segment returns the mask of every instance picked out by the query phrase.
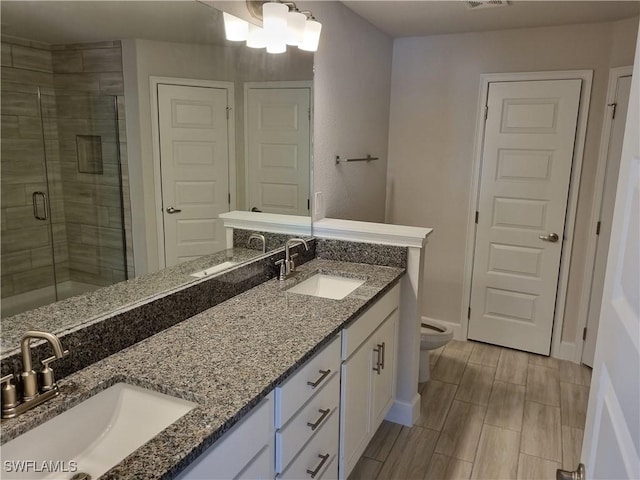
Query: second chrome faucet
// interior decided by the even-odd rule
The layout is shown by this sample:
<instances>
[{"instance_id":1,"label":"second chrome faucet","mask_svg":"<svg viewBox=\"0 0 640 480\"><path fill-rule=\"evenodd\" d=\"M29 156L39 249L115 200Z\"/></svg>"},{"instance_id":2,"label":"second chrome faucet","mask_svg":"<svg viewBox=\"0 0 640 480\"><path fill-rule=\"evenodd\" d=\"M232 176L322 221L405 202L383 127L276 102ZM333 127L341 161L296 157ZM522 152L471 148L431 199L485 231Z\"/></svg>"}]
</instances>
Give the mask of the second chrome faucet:
<instances>
[{"instance_id":1,"label":"second chrome faucet","mask_svg":"<svg viewBox=\"0 0 640 480\"><path fill-rule=\"evenodd\" d=\"M285 259L278 260L275 264L280 266L279 278L281 282L285 280L295 271L295 263L294 259L298 254L291 255L290 250L291 247L302 244L308 252L309 248L306 240L299 238L291 238L286 241L285 246Z\"/></svg>"}]
</instances>

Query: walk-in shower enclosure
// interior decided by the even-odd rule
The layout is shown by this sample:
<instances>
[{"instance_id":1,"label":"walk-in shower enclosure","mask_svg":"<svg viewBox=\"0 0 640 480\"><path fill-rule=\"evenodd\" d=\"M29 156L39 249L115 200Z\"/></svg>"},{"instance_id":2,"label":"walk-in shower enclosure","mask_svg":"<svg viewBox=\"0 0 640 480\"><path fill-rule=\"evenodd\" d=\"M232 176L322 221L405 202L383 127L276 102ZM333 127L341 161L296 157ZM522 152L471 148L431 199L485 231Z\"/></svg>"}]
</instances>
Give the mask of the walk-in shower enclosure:
<instances>
[{"instance_id":1,"label":"walk-in shower enclosure","mask_svg":"<svg viewBox=\"0 0 640 480\"><path fill-rule=\"evenodd\" d=\"M132 258L130 234L130 213L127 174L121 51L119 42L92 44L51 46L25 40L2 38L1 144L1 204L2 318L123 280L131 276Z\"/></svg>"}]
</instances>

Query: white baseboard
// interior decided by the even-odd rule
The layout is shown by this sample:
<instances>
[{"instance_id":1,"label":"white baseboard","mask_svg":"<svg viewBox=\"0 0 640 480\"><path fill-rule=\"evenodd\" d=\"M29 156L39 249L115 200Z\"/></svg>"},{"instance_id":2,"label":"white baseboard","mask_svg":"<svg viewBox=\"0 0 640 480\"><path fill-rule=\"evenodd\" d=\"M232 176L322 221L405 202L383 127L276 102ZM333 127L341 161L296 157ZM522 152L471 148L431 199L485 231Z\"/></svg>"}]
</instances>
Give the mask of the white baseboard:
<instances>
[{"instance_id":1,"label":"white baseboard","mask_svg":"<svg viewBox=\"0 0 640 480\"><path fill-rule=\"evenodd\" d=\"M561 341L556 355L551 354L555 358L566 360L576 363L581 363L581 358L577 350L576 342ZM460 324L423 316L424 320L432 321L452 328L455 340L468 340L462 333L462 328Z\"/></svg>"},{"instance_id":2,"label":"white baseboard","mask_svg":"<svg viewBox=\"0 0 640 480\"><path fill-rule=\"evenodd\" d=\"M562 359L563 360L567 360L576 363L580 363L580 359L576 359L576 343L572 342L561 341L559 347L556 358Z\"/></svg>"},{"instance_id":3,"label":"white baseboard","mask_svg":"<svg viewBox=\"0 0 640 480\"><path fill-rule=\"evenodd\" d=\"M421 396L418 392L414 397L411 403L396 400L393 404L385 417L385 420L395 423L410 427L414 425L420 417Z\"/></svg>"},{"instance_id":4,"label":"white baseboard","mask_svg":"<svg viewBox=\"0 0 640 480\"><path fill-rule=\"evenodd\" d=\"M468 340L463 334L462 330L462 326L458 323L449 322L447 321L423 316L422 318L425 320L435 322L451 328L453 331L453 335L454 339L459 340Z\"/></svg>"}]
</instances>

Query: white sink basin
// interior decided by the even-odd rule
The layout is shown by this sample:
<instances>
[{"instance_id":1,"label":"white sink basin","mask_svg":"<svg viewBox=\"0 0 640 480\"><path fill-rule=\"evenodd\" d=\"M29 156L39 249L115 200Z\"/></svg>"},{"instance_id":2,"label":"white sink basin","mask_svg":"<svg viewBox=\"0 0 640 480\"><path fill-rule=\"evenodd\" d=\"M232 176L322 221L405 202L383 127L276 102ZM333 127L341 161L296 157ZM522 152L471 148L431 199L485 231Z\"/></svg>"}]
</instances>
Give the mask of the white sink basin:
<instances>
[{"instance_id":1,"label":"white sink basin","mask_svg":"<svg viewBox=\"0 0 640 480\"><path fill-rule=\"evenodd\" d=\"M220 264L201 271L190 274L190 276L200 278L214 274L225 270L229 268L239 264L239 262L231 261L227 261Z\"/></svg>"},{"instance_id":2,"label":"white sink basin","mask_svg":"<svg viewBox=\"0 0 640 480\"><path fill-rule=\"evenodd\" d=\"M127 456L195 407L194 403L167 395L123 383L118 383L13 440L2 445L2 479L69 479L76 473L85 472L95 479L123 460ZM38 471L32 467L27 471L9 472L7 466L13 466L12 470L18 469L18 461L35 460ZM53 463L59 461L58 471L42 471L42 461Z\"/></svg>"},{"instance_id":3,"label":"white sink basin","mask_svg":"<svg viewBox=\"0 0 640 480\"><path fill-rule=\"evenodd\" d=\"M363 284L365 280L355 279L323 274L317 274L289 289L288 292L293 293L313 296L334 299L342 299Z\"/></svg>"}]
</instances>

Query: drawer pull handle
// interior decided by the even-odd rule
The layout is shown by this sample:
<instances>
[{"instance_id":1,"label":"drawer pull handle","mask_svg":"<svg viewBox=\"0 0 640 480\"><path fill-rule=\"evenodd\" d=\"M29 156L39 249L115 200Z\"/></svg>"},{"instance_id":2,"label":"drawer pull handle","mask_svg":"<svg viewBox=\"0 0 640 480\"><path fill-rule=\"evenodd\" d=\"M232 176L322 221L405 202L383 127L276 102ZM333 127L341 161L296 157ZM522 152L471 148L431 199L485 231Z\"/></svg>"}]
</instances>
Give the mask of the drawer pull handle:
<instances>
[{"instance_id":1,"label":"drawer pull handle","mask_svg":"<svg viewBox=\"0 0 640 480\"><path fill-rule=\"evenodd\" d=\"M376 361L376 365L377 366L373 367L373 371L376 371L379 376L381 373L381 368L383 368L383 363L381 355L382 353L382 347L380 344L376 344L378 348L374 348L373 351L377 354Z\"/></svg>"},{"instance_id":2,"label":"drawer pull handle","mask_svg":"<svg viewBox=\"0 0 640 480\"><path fill-rule=\"evenodd\" d=\"M320 409L318 410L321 414L321 416L314 423L308 422L307 421L307 426L309 426L313 432L329 414L331 411L331 409Z\"/></svg>"},{"instance_id":3,"label":"drawer pull handle","mask_svg":"<svg viewBox=\"0 0 640 480\"><path fill-rule=\"evenodd\" d=\"M319 458L321 458L321 461L317 467L313 470L311 470L307 469L306 473L309 474L312 479L318 474L326 462L330 457L330 453L328 453L324 455L318 455Z\"/></svg>"},{"instance_id":4,"label":"drawer pull handle","mask_svg":"<svg viewBox=\"0 0 640 480\"><path fill-rule=\"evenodd\" d=\"M321 375L315 382L308 381L307 384L313 388L316 388L331 372L330 368L326 370L318 370Z\"/></svg>"},{"instance_id":5,"label":"drawer pull handle","mask_svg":"<svg viewBox=\"0 0 640 480\"><path fill-rule=\"evenodd\" d=\"M386 346L385 342L381 342L383 343L378 345L382 352L382 358L380 366L383 370L385 367L385 362Z\"/></svg>"}]
</instances>

